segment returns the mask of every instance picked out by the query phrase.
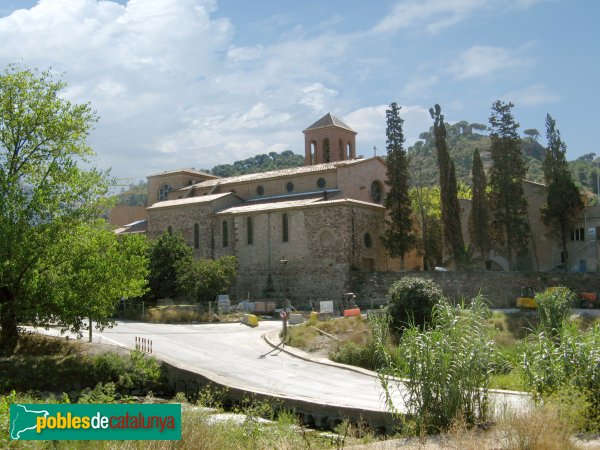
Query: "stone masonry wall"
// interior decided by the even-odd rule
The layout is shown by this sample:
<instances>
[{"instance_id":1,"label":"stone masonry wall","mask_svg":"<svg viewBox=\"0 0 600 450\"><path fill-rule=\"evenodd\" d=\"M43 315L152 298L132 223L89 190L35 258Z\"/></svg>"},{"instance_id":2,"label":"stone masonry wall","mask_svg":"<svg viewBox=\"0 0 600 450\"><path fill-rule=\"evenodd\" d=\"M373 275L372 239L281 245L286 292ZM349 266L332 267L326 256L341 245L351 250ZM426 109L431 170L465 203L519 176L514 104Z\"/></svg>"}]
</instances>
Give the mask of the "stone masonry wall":
<instances>
[{"instance_id":1,"label":"stone masonry wall","mask_svg":"<svg viewBox=\"0 0 600 450\"><path fill-rule=\"evenodd\" d=\"M407 276L413 276L430 279L440 285L446 296L457 302L462 298L469 299L481 292L491 306L498 308L506 308L515 307L516 299L519 295L521 287L530 286L540 289L553 286L565 286L576 292L591 291L600 291L600 277L593 273L552 273L530 272L370 272L352 272L350 281L351 289L357 294L358 302L365 305L376 304L382 304L386 302L386 295L393 282Z\"/></svg>"}]
</instances>

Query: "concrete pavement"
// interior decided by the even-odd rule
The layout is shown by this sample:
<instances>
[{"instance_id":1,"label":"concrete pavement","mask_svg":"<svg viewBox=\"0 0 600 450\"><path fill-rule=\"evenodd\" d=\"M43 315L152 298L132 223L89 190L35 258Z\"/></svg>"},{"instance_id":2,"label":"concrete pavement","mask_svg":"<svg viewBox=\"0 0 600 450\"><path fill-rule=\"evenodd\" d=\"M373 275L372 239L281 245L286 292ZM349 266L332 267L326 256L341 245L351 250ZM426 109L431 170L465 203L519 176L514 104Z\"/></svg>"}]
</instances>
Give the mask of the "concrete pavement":
<instances>
[{"instance_id":1,"label":"concrete pavement","mask_svg":"<svg viewBox=\"0 0 600 450\"><path fill-rule=\"evenodd\" d=\"M376 374L367 370L339 364L320 358L316 361L310 355L296 349L276 347L278 333L281 328L281 321L264 321L255 329L238 323L218 324L159 324L119 321L116 327L99 332L94 332L94 341L131 348L135 348L135 337L152 340L153 354L161 360L186 371L200 374L215 383L239 390L284 399L296 400L319 407L337 408L381 414L388 412L384 402L384 393ZM498 391L493 394L496 410L525 407L526 401L523 396L507 392ZM406 412L400 392L394 392L394 403L399 411ZM47 330L47 334L59 335L58 330Z\"/></svg>"}]
</instances>

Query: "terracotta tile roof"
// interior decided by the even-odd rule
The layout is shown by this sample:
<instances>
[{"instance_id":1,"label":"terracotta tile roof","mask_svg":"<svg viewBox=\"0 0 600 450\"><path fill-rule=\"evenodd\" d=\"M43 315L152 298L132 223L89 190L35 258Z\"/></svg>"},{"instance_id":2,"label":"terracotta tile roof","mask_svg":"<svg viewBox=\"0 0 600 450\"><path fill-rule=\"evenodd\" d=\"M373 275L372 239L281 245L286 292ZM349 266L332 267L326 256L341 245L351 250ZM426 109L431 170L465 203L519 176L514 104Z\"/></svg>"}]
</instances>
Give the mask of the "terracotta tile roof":
<instances>
[{"instance_id":1,"label":"terracotta tile roof","mask_svg":"<svg viewBox=\"0 0 600 450\"><path fill-rule=\"evenodd\" d=\"M307 199L287 201L256 204L247 204L234 206L221 211L217 214L221 215L238 214L245 214L257 212L271 211L302 208L311 207L324 207L340 205L352 205L369 207L377 209L386 210L383 206L372 203L350 199L323 200L320 198Z\"/></svg>"},{"instance_id":2,"label":"terracotta tile roof","mask_svg":"<svg viewBox=\"0 0 600 450\"><path fill-rule=\"evenodd\" d=\"M192 186L197 188L210 187L217 185L223 185L271 179L275 178L286 177L302 174L332 171L341 166L348 166L361 163L367 160L364 159L355 159L314 165L283 169L273 171L249 174L203 181ZM191 187L187 186L179 190L186 190Z\"/></svg>"},{"instance_id":3,"label":"terracotta tile roof","mask_svg":"<svg viewBox=\"0 0 600 450\"><path fill-rule=\"evenodd\" d=\"M339 127L354 132L354 130L347 125L338 118L334 116L329 113L327 114L307 128L303 131L313 130L322 128L333 127Z\"/></svg>"},{"instance_id":4,"label":"terracotta tile roof","mask_svg":"<svg viewBox=\"0 0 600 450\"><path fill-rule=\"evenodd\" d=\"M168 207L182 206L191 204L208 203L219 198L229 195L236 195L230 192L225 192L227 193L222 193L210 195L205 195L201 196L170 200L158 202L147 208L148 210L153 209L158 209Z\"/></svg>"},{"instance_id":5,"label":"terracotta tile roof","mask_svg":"<svg viewBox=\"0 0 600 450\"><path fill-rule=\"evenodd\" d=\"M219 178L216 176L202 171L198 171L194 169L188 168L181 168L183 169L178 169L166 171L149 175L147 176L150 177L154 177L166 175L170 175L175 174L179 172L207 177L212 178Z\"/></svg>"}]
</instances>

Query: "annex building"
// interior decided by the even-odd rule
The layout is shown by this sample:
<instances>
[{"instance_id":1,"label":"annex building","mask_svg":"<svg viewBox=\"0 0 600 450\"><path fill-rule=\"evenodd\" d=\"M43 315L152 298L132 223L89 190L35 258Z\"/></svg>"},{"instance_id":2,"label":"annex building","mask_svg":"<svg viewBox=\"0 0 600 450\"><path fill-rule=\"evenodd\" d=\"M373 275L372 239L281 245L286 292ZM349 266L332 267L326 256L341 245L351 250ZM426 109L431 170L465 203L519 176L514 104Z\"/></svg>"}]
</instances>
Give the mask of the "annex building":
<instances>
[{"instance_id":1,"label":"annex building","mask_svg":"<svg viewBox=\"0 0 600 450\"><path fill-rule=\"evenodd\" d=\"M356 132L336 117L327 114L303 131L305 138L305 162L303 167L223 178L188 169L164 172L148 176L148 235L152 240L165 232L173 233L180 232L199 258L218 258L227 254L238 258L238 277L229 294L236 299L283 298L284 291L294 305L306 305L309 301L338 300L350 287L350 274L354 271L387 271L399 269L399 260L387 256L380 239L384 231L386 210L382 204L386 191L386 164L382 158L357 159L355 143ZM407 268L419 266L421 261L414 255L407 255L404 262Z\"/></svg>"}]
</instances>

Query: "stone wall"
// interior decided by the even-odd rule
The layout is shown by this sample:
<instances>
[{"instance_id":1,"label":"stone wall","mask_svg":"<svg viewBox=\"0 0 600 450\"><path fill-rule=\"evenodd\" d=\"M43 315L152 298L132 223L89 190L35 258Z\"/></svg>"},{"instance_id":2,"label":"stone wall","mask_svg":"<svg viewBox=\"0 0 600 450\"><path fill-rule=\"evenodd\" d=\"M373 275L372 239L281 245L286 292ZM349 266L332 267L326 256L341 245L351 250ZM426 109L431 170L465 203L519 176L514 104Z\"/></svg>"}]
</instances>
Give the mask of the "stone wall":
<instances>
[{"instance_id":1,"label":"stone wall","mask_svg":"<svg viewBox=\"0 0 600 450\"><path fill-rule=\"evenodd\" d=\"M600 291L600 277L594 273L552 273L530 272L410 272L352 272L350 276L350 287L357 295L359 303L366 306L372 304L382 304L386 302L386 295L393 282L407 276L415 276L430 279L440 285L446 295L455 302L463 298L469 299L481 292L492 307L501 308L515 307L516 299L519 295L521 287L530 286L540 289L553 286L565 286L576 292L591 291Z\"/></svg>"}]
</instances>

